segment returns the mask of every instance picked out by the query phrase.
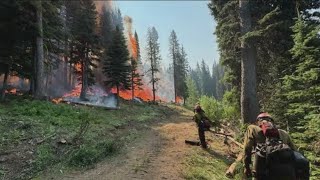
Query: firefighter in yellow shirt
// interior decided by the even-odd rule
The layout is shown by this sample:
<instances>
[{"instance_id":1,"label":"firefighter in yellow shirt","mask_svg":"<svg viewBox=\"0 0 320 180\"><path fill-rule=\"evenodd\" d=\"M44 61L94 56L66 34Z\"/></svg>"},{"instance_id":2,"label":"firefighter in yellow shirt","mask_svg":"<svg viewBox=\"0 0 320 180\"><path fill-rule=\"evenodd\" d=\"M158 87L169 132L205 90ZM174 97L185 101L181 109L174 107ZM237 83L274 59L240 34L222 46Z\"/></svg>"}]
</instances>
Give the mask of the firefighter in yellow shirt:
<instances>
[{"instance_id":1,"label":"firefighter in yellow shirt","mask_svg":"<svg viewBox=\"0 0 320 180\"><path fill-rule=\"evenodd\" d=\"M205 131L210 129L210 124L211 124L208 117L206 116L204 111L198 103L194 109L195 114L193 118L193 119L196 123L198 128L198 132L201 145L203 148L207 148L207 144L205 140Z\"/></svg>"},{"instance_id":2,"label":"firefighter in yellow shirt","mask_svg":"<svg viewBox=\"0 0 320 180\"><path fill-rule=\"evenodd\" d=\"M253 170L252 172L250 166L251 162L251 158L252 150L256 148L257 144L261 143L265 143L266 139L266 137L263 132L263 131L260 126L265 121L269 121L273 123L273 120L271 116L267 113L263 113L259 114L256 120L256 124L252 124L248 126L246 132L244 136L244 160L243 158L245 168L244 172L247 177L251 177L253 172L255 174L255 178L258 180L263 180L267 179L264 176L265 172L264 161L256 155L255 157L255 161L253 165ZM279 129L278 130L278 135L284 144L287 144L292 150L296 149L289 135L286 131Z\"/></svg>"}]
</instances>

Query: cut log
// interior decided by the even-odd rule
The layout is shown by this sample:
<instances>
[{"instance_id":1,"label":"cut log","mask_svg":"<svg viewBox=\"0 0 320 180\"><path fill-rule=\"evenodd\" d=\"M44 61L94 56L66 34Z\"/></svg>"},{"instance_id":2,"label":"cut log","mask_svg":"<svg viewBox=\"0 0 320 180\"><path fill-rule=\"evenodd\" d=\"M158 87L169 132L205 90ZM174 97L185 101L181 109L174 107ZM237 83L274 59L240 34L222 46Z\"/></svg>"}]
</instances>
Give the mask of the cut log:
<instances>
[{"instance_id":1,"label":"cut log","mask_svg":"<svg viewBox=\"0 0 320 180\"><path fill-rule=\"evenodd\" d=\"M244 155L245 154L241 153L237 156L237 158L234 163L231 164L225 174L226 176L230 178L234 177L235 173L235 170L239 162L240 163L242 160Z\"/></svg>"}]
</instances>

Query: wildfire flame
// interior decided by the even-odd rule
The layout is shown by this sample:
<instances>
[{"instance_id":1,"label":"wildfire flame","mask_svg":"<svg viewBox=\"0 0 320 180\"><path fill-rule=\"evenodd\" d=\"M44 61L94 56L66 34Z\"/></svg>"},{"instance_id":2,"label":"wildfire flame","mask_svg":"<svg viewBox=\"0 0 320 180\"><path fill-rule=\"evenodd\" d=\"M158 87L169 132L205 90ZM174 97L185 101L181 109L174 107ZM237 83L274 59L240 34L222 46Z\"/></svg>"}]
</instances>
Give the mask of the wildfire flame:
<instances>
[{"instance_id":1,"label":"wildfire flame","mask_svg":"<svg viewBox=\"0 0 320 180\"><path fill-rule=\"evenodd\" d=\"M5 93L13 94L17 94L17 90L18 89L14 88L10 90L6 90Z\"/></svg>"},{"instance_id":2,"label":"wildfire flame","mask_svg":"<svg viewBox=\"0 0 320 180\"><path fill-rule=\"evenodd\" d=\"M131 48L132 56L135 60L137 60L138 56L137 47L137 43L135 38L130 32L129 34L129 38L131 46L132 50Z\"/></svg>"},{"instance_id":3,"label":"wildfire flame","mask_svg":"<svg viewBox=\"0 0 320 180\"><path fill-rule=\"evenodd\" d=\"M178 104L182 104L183 102L183 98L178 96L176 97L176 101Z\"/></svg>"}]
</instances>

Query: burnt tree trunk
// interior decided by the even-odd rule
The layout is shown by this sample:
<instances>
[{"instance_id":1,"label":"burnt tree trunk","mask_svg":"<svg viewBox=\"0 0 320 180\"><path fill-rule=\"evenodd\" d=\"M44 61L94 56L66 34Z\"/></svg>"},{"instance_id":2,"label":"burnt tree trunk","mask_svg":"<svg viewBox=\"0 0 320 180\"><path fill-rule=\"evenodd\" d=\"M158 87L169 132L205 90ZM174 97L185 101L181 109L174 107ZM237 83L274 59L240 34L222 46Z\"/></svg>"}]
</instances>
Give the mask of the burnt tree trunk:
<instances>
[{"instance_id":1,"label":"burnt tree trunk","mask_svg":"<svg viewBox=\"0 0 320 180\"><path fill-rule=\"evenodd\" d=\"M38 3L36 10L36 16L37 22L36 22L38 30L38 34L36 38L36 55L37 59L36 64L36 79L35 94L35 98L40 99L44 97L45 95L45 91L44 78L45 80L44 73L44 59L43 40L43 23L42 4L41 0L39 0Z\"/></svg>"},{"instance_id":2,"label":"burnt tree trunk","mask_svg":"<svg viewBox=\"0 0 320 180\"><path fill-rule=\"evenodd\" d=\"M117 90L117 99L116 106L119 107L119 99L120 101L119 94L119 85L116 86Z\"/></svg>"},{"instance_id":3,"label":"burnt tree trunk","mask_svg":"<svg viewBox=\"0 0 320 180\"><path fill-rule=\"evenodd\" d=\"M131 81L132 95L132 101L134 98L134 72L135 71L131 70Z\"/></svg>"},{"instance_id":4,"label":"burnt tree trunk","mask_svg":"<svg viewBox=\"0 0 320 180\"><path fill-rule=\"evenodd\" d=\"M257 98L256 85L256 51L253 40L245 41L247 40L242 40L241 43L241 116L243 123L249 123L255 121L256 117L259 112L259 107ZM242 36L246 34L251 31L252 27L250 7L250 3L249 0L239 0L240 20L240 24L241 32Z\"/></svg>"},{"instance_id":5,"label":"burnt tree trunk","mask_svg":"<svg viewBox=\"0 0 320 180\"><path fill-rule=\"evenodd\" d=\"M156 99L155 94L155 90L156 92L155 86L155 82L154 71L154 67L155 66L151 65L152 80L152 86L153 96L153 100L154 104Z\"/></svg>"},{"instance_id":6,"label":"burnt tree trunk","mask_svg":"<svg viewBox=\"0 0 320 180\"><path fill-rule=\"evenodd\" d=\"M80 98L82 100L86 100L86 94L88 86L88 70L89 62L88 64L89 59L88 54L88 48L86 48L85 52L85 56L83 61L82 62L82 85L81 89Z\"/></svg>"},{"instance_id":7,"label":"burnt tree trunk","mask_svg":"<svg viewBox=\"0 0 320 180\"><path fill-rule=\"evenodd\" d=\"M7 65L6 71L5 71L4 75L3 84L1 92L1 100L3 101L5 98L5 92L7 88L7 83L10 70L10 65Z\"/></svg>"}]
</instances>

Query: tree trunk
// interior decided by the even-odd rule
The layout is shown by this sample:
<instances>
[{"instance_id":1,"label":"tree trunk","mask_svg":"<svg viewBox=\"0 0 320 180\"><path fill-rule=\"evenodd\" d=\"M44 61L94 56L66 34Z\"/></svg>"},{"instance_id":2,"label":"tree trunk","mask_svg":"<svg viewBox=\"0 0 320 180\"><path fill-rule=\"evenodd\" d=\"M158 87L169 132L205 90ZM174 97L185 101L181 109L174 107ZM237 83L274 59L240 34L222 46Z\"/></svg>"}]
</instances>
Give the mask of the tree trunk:
<instances>
[{"instance_id":1,"label":"tree trunk","mask_svg":"<svg viewBox=\"0 0 320 180\"><path fill-rule=\"evenodd\" d=\"M36 70L36 83L35 94L35 98L40 99L44 97L45 95L44 78L45 80L44 73L44 59L43 40L43 25L42 21L43 17L42 12L42 4L41 0L39 0L36 14L37 20L38 36L37 34L36 41L36 54L37 60L36 65L37 63Z\"/></svg>"},{"instance_id":2,"label":"tree trunk","mask_svg":"<svg viewBox=\"0 0 320 180\"><path fill-rule=\"evenodd\" d=\"M88 50L86 49L85 57L82 63L82 86L80 95L80 99L82 100L86 100L86 94L88 86L88 69L87 71L88 67Z\"/></svg>"},{"instance_id":3,"label":"tree trunk","mask_svg":"<svg viewBox=\"0 0 320 180\"><path fill-rule=\"evenodd\" d=\"M132 95L132 101L134 98L134 72L132 69L131 74L131 81Z\"/></svg>"},{"instance_id":4,"label":"tree trunk","mask_svg":"<svg viewBox=\"0 0 320 180\"><path fill-rule=\"evenodd\" d=\"M117 99L116 106L119 107L119 99L120 101L119 94L119 85L116 86L117 90Z\"/></svg>"},{"instance_id":5,"label":"tree trunk","mask_svg":"<svg viewBox=\"0 0 320 180\"><path fill-rule=\"evenodd\" d=\"M72 74L73 74L72 64L70 61L69 66L69 75L68 73L69 77L69 85L73 88Z\"/></svg>"},{"instance_id":6,"label":"tree trunk","mask_svg":"<svg viewBox=\"0 0 320 180\"><path fill-rule=\"evenodd\" d=\"M259 112L259 107L257 98L256 85L256 51L255 47L254 42L250 40L251 41L242 41L241 44L241 117L243 122L246 123L254 122ZM239 0L240 16L240 24L242 36L251 31L251 20L250 5L249 0Z\"/></svg>"},{"instance_id":7,"label":"tree trunk","mask_svg":"<svg viewBox=\"0 0 320 180\"><path fill-rule=\"evenodd\" d=\"M174 80L173 84L174 82L174 102L177 103L177 97L176 82L176 58L175 54L176 52L174 50L175 47L172 48L173 58L173 72L174 70L173 74L174 78L173 80Z\"/></svg>"},{"instance_id":8,"label":"tree trunk","mask_svg":"<svg viewBox=\"0 0 320 180\"><path fill-rule=\"evenodd\" d=\"M152 64L151 66L152 80L152 84L153 98L153 100L154 104L156 99L155 96L155 90L156 92L155 88L155 84L154 69Z\"/></svg>"},{"instance_id":9,"label":"tree trunk","mask_svg":"<svg viewBox=\"0 0 320 180\"><path fill-rule=\"evenodd\" d=\"M1 96L1 100L4 101L5 97L5 92L7 88L7 82L10 70L10 66L8 65L7 64L7 69L4 75L3 86L2 85Z\"/></svg>"}]
</instances>

